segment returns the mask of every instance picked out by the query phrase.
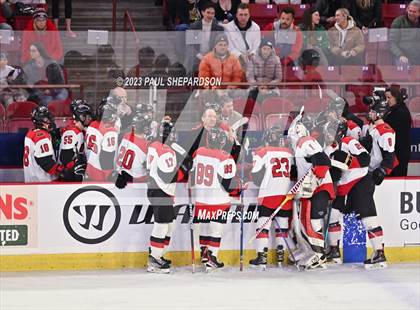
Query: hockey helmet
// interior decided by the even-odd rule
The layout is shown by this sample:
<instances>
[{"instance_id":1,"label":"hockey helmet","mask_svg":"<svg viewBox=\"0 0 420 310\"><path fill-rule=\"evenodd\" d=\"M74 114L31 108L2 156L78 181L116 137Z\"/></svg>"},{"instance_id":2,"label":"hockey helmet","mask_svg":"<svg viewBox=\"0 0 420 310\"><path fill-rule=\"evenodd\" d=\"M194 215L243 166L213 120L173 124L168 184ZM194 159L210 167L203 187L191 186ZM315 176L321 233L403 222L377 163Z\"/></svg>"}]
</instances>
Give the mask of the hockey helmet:
<instances>
[{"instance_id":1,"label":"hockey helmet","mask_svg":"<svg viewBox=\"0 0 420 310\"><path fill-rule=\"evenodd\" d=\"M227 136L224 130L223 130L219 128L212 128L208 131L207 136L207 144L209 148L214 149L222 149L225 145L227 141Z\"/></svg>"},{"instance_id":2,"label":"hockey helmet","mask_svg":"<svg viewBox=\"0 0 420 310\"><path fill-rule=\"evenodd\" d=\"M86 100L82 99L75 99L71 102L70 107L70 109L73 115L75 109L78 105L83 104L88 105L88 102Z\"/></svg>"},{"instance_id":3,"label":"hockey helmet","mask_svg":"<svg viewBox=\"0 0 420 310\"><path fill-rule=\"evenodd\" d=\"M85 127L89 126L90 123L92 119L92 110L85 100L83 100L84 102L74 107L73 108L73 116L76 121L80 121L83 125Z\"/></svg>"},{"instance_id":4,"label":"hockey helmet","mask_svg":"<svg viewBox=\"0 0 420 310\"><path fill-rule=\"evenodd\" d=\"M264 133L263 138L264 144L266 144L272 146L284 146L284 142L283 131L280 127L274 126L273 126Z\"/></svg>"},{"instance_id":5,"label":"hockey helmet","mask_svg":"<svg viewBox=\"0 0 420 310\"><path fill-rule=\"evenodd\" d=\"M116 121L118 117L117 110L117 105L118 105L114 99L113 98L115 97L109 97L102 99L102 100L98 107L97 112L97 119L101 121L111 122L115 122Z\"/></svg>"},{"instance_id":6,"label":"hockey helmet","mask_svg":"<svg viewBox=\"0 0 420 310\"><path fill-rule=\"evenodd\" d=\"M44 129L50 131L54 129L55 129L55 125L52 114L50 112L46 106L38 106L32 111L31 115L31 119L35 126L35 128Z\"/></svg>"},{"instance_id":7,"label":"hockey helmet","mask_svg":"<svg viewBox=\"0 0 420 310\"><path fill-rule=\"evenodd\" d=\"M300 65L303 66L313 66L315 67L319 65L320 61L320 55L318 51L314 49L307 49L303 51L299 59Z\"/></svg>"},{"instance_id":8,"label":"hockey helmet","mask_svg":"<svg viewBox=\"0 0 420 310\"><path fill-rule=\"evenodd\" d=\"M161 139L162 143L164 143L168 144L174 142L178 140L177 134L173 123L169 121L162 121L159 127L158 134L158 135Z\"/></svg>"},{"instance_id":9,"label":"hockey helmet","mask_svg":"<svg viewBox=\"0 0 420 310\"><path fill-rule=\"evenodd\" d=\"M154 110L153 106L150 104L140 103L136 105L135 110L136 115L140 114L147 115L145 114L149 115L150 118L153 118Z\"/></svg>"},{"instance_id":10,"label":"hockey helmet","mask_svg":"<svg viewBox=\"0 0 420 310\"><path fill-rule=\"evenodd\" d=\"M315 121L312 115L305 113L301 121L302 123L306 128L309 132L313 130Z\"/></svg>"},{"instance_id":11,"label":"hockey helmet","mask_svg":"<svg viewBox=\"0 0 420 310\"><path fill-rule=\"evenodd\" d=\"M152 120L150 116L146 114L140 113L136 113L132 121L132 125L136 132L136 133L140 133L149 136L151 132L151 126Z\"/></svg>"},{"instance_id":12,"label":"hockey helmet","mask_svg":"<svg viewBox=\"0 0 420 310\"><path fill-rule=\"evenodd\" d=\"M380 100L371 105L370 110L368 114L368 119L374 121L378 119L383 119L387 113L388 113L390 108L387 102L383 100Z\"/></svg>"}]
</instances>

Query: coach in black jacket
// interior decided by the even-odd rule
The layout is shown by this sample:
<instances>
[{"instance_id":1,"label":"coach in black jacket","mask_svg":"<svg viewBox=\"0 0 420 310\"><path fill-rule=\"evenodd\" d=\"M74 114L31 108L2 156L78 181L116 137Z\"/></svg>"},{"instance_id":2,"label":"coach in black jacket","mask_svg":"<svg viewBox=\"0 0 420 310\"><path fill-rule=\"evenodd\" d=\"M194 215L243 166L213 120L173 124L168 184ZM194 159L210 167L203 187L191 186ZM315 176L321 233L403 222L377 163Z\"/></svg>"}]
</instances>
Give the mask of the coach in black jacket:
<instances>
[{"instance_id":1,"label":"coach in black jacket","mask_svg":"<svg viewBox=\"0 0 420 310\"><path fill-rule=\"evenodd\" d=\"M215 7L213 3L207 2L202 8L201 12L203 17L202 19L190 25L190 31L193 37L189 38L187 33L187 50L186 67L187 71L193 74L197 71L201 60L207 53L213 49L214 45L214 41L217 34L224 31L224 28L218 24L217 20L214 18L215 14Z\"/></svg>"},{"instance_id":2,"label":"coach in black jacket","mask_svg":"<svg viewBox=\"0 0 420 310\"><path fill-rule=\"evenodd\" d=\"M386 90L386 96L390 110L384 118L384 121L394 129L396 135L395 152L397 158L400 164L394 168L390 176L407 176L408 163L410 158L411 149L410 148L410 139L412 120L410 113L406 105L405 105L403 97L398 86L392 86Z\"/></svg>"}]
</instances>

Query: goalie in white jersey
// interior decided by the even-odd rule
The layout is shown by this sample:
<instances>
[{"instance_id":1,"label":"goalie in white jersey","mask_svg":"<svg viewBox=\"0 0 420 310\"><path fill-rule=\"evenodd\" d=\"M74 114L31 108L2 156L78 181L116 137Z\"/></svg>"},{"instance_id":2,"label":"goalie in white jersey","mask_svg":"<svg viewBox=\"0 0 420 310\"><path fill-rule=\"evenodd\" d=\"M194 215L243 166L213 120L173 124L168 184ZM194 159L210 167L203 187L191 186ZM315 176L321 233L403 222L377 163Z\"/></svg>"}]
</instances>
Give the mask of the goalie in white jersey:
<instances>
[{"instance_id":1,"label":"goalie in white jersey","mask_svg":"<svg viewBox=\"0 0 420 310\"><path fill-rule=\"evenodd\" d=\"M257 225L259 228L282 202L293 185L292 179L296 179L296 167L294 164L294 156L291 149L284 147L283 130L278 127L271 127L264 135L263 142L265 145L255 151L253 158L252 178L255 185L259 187L258 200L258 220ZM278 220L278 225L275 229L276 253L277 262L280 266L284 258L284 250L280 240L283 238L288 238L289 224L292 217L293 200L285 204L276 216ZM270 223L261 232L256 238L257 248L257 257L249 261L250 265L259 266L264 270L266 269Z\"/></svg>"},{"instance_id":2,"label":"goalie in white jersey","mask_svg":"<svg viewBox=\"0 0 420 310\"><path fill-rule=\"evenodd\" d=\"M347 129L347 124L344 120L339 122L331 122L326 126L325 135L327 146L325 152L329 155L332 160L333 165L331 172L334 181L337 182L337 196L332 205L330 221L328 231L330 250L327 256L327 260L341 263L339 244L342 232L340 223L342 218L341 214L354 211L365 227L368 233L369 238L373 248L378 251L382 251L382 228L377 223L377 216L375 203L373 198L374 186L372 179L372 175L368 173L368 168L370 161L370 156L366 149L360 144L358 140L346 135ZM367 260L365 263L366 268L372 267L371 261ZM382 263L385 264L385 255L384 259Z\"/></svg>"},{"instance_id":3,"label":"goalie in white jersey","mask_svg":"<svg viewBox=\"0 0 420 310\"><path fill-rule=\"evenodd\" d=\"M111 175L114 170L115 154L117 150L118 138L118 132L115 124L118 119L117 112L117 102L114 101L113 97L108 97L101 102L97 110L97 120L93 121L87 129L86 132L86 146L87 168L86 170L89 180L98 181L106 181L110 179Z\"/></svg>"},{"instance_id":4,"label":"goalie in white jersey","mask_svg":"<svg viewBox=\"0 0 420 310\"><path fill-rule=\"evenodd\" d=\"M296 257L301 253L297 253L293 256L299 261L299 265L305 268L314 268L323 265L325 261L323 225L323 219L326 213L329 200L335 199L334 189L329 170L331 164L330 160L323 150L319 143L311 136L301 121L301 115L298 115L293 121L288 130L288 135L295 153L295 158L298 174L298 179L301 179L308 171L312 171L305 177L303 188L299 195L300 199L300 217L302 236L309 245L311 250L309 254L304 258L300 260Z\"/></svg>"},{"instance_id":5,"label":"goalie in white jersey","mask_svg":"<svg viewBox=\"0 0 420 310\"><path fill-rule=\"evenodd\" d=\"M75 99L71 105L71 109L73 116L73 122L63 129L60 146L59 159L61 164L66 165L76 158L78 158L79 165L73 169L73 173L68 173L65 178L61 178L62 181L82 181L86 167L86 163L84 133L85 128L89 125L92 119L92 110L88 103L84 100L80 99Z\"/></svg>"},{"instance_id":6,"label":"goalie in white jersey","mask_svg":"<svg viewBox=\"0 0 420 310\"><path fill-rule=\"evenodd\" d=\"M36 129L34 129L29 131L25 137L23 161L24 173L25 182L50 182L56 180L58 177L65 178L67 174L71 173L75 165L78 165L77 159L69 162L65 165L60 164L56 159L56 155L54 151L50 132L55 129L53 118L47 107L43 106L39 106L32 111L31 117Z\"/></svg>"},{"instance_id":7,"label":"goalie in white jersey","mask_svg":"<svg viewBox=\"0 0 420 310\"><path fill-rule=\"evenodd\" d=\"M217 259L223 233L223 227L226 222L231 200L230 194L238 190L239 186L236 178L234 178L236 171L236 165L232 156L223 150L227 140L227 135L223 129L213 128L207 131L207 145L198 148L193 155L192 183L193 189L193 195L195 203L195 216L194 221L199 223L199 228L200 232L199 239L201 250L201 262L205 265L206 269L212 269L221 268L225 265Z\"/></svg>"},{"instance_id":8,"label":"goalie in white jersey","mask_svg":"<svg viewBox=\"0 0 420 310\"><path fill-rule=\"evenodd\" d=\"M143 105L141 104L136 107L135 114L132 121L132 131L124 135L124 136L119 146L116 167L118 174L116 182L116 187L121 189L126 187L128 182L143 182L147 181L148 172L146 168L148 147L148 141L147 139L150 134L152 120L149 115L142 112Z\"/></svg>"}]
</instances>

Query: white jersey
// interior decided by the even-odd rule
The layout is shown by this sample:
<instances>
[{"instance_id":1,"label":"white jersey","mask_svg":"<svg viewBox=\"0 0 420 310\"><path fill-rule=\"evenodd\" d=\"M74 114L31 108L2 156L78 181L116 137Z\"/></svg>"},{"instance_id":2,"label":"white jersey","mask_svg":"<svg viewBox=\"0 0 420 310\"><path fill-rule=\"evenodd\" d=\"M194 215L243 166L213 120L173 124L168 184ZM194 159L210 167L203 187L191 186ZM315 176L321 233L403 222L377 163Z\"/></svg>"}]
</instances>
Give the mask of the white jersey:
<instances>
[{"instance_id":1,"label":"white jersey","mask_svg":"<svg viewBox=\"0 0 420 310\"><path fill-rule=\"evenodd\" d=\"M86 130L86 147L87 167L86 171L90 179L95 180L101 181L105 181L112 172L113 169L107 170L102 169L100 161L100 156L102 151L109 152L114 152L117 150L118 136L117 130L112 126L106 126L103 122L95 121L94 120Z\"/></svg>"},{"instance_id":2,"label":"white jersey","mask_svg":"<svg viewBox=\"0 0 420 310\"><path fill-rule=\"evenodd\" d=\"M346 135L347 136L353 137L353 138L358 140L361 138L362 134L362 130L356 123L351 120L347 120L347 125L348 127Z\"/></svg>"},{"instance_id":3,"label":"white jersey","mask_svg":"<svg viewBox=\"0 0 420 310\"><path fill-rule=\"evenodd\" d=\"M193 168L195 175L193 195L197 203L212 205L228 204L231 200L228 192L223 187L219 179L232 179L236 173L236 165L232 157L225 151L217 149L212 149L204 147L200 147L193 155Z\"/></svg>"},{"instance_id":4,"label":"white jersey","mask_svg":"<svg viewBox=\"0 0 420 310\"><path fill-rule=\"evenodd\" d=\"M313 166L312 163L307 161L306 159L318 153L323 152L321 145L316 141L316 139L310 136L306 136L299 139L296 146L295 153L295 160L298 173L298 180L302 178L306 173L310 169L316 169L323 170L327 169L325 176L321 180L320 185L315 189L314 194L322 190L327 190L331 198L334 198L334 190L331 176L328 170L328 167L318 166Z\"/></svg>"},{"instance_id":5,"label":"white jersey","mask_svg":"<svg viewBox=\"0 0 420 310\"><path fill-rule=\"evenodd\" d=\"M116 164L118 172L125 171L131 176L139 181L144 180L148 173L146 169L147 151L147 140L138 136L133 133L127 133L122 140L119 146L117 163Z\"/></svg>"},{"instance_id":6,"label":"white jersey","mask_svg":"<svg viewBox=\"0 0 420 310\"><path fill-rule=\"evenodd\" d=\"M40 159L46 157L51 156L54 161L56 160L51 140L51 136L47 131L40 129L35 129L28 132L25 138L24 145L23 165L24 169L24 176L25 182L50 182L56 179L56 176L52 175L48 173L37 163L36 159Z\"/></svg>"},{"instance_id":7,"label":"white jersey","mask_svg":"<svg viewBox=\"0 0 420 310\"><path fill-rule=\"evenodd\" d=\"M166 183L159 177L158 173L158 169L164 173L176 173L177 164L176 155L174 151L167 145L161 143L157 141L151 143L148 149L147 156L147 168L150 172L150 177L153 178L159 188L167 194L174 197L175 193L176 183Z\"/></svg>"},{"instance_id":8,"label":"white jersey","mask_svg":"<svg viewBox=\"0 0 420 310\"><path fill-rule=\"evenodd\" d=\"M84 134L82 130L77 127L73 124L66 127L63 132L61 138L60 149L60 153L65 150L72 150L76 153L80 153L84 152Z\"/></svg>"},{"instance_id":9,"label":"white jersey","mask_svg":"<svg viewBox=\"0 0 420 310\"><path fill-rule=\"evenodd\" d=\"M369 133L371 135L373 142L372 141L371 159L369 167L369 171L372 171L379 167L383 159L382 155L381 150L393 153L395 149L395 133L393 129L386 123L382 123L373 126L370 128Z\"/></svg>"},{"instance_id":10,"label":"white jersey","mask_svg":"<svg viewBox=\"0 0 420 310\"><path fill-rule=\"evenodd\" d=\"M290 179L290 171L291 167L294 163L294 158L292 152L289 148L281 147L266 146L261 148L256 151L253 157L253 164L252 173L256 173L265 168L265 173L259 189L258 199L259 198L274 196L286 195L294 183Z\"/></svg>"},{"instance_id":11,"label":"white jersey","mask_svg":"<svg viewBox=\"0 0 420 310\"><path fill-rule=\"evenodd\" d=\"M341 177L337 183L337 192L338 196L344 196L348 194L353 186L368 173L368 167L361 167L357 159L357 156L363 153L368 153L366 149L359 143L359 141L352 137L344 137L341 144L339 145L336 144L328 146L325 151L329 155L335 151L340 149L340 150L352 155L353 157L350 165L348 170L342 171Z\"/></svg>"}]
</instances>

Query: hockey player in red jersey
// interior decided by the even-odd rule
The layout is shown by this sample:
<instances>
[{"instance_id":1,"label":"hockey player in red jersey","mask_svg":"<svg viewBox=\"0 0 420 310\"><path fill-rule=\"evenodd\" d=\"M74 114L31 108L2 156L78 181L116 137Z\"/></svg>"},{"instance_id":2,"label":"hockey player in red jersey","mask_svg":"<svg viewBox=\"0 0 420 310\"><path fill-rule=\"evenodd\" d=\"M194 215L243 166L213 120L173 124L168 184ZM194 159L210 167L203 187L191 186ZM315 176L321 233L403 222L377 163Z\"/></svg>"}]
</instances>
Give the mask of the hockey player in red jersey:
<instances>
[{"instance_id":1,"label":"hockey player in red jersey","mask_svg":"<svg viewBox=\"0 0 420 310\"><path fill-rule=\"evenodd\" d=\"M199 239L201 250L201 260L207 270L221 268L225 265L217 259L223 232L223 226L226 222L231 200L229 193L235 191L239 188L237 180L234 177L236 173L236 166L232 156L223 150L223 148L227 140L226 132L221 129L213 128L207 131L207 141L206 146L199 147L193 155L192 183L193 189L193 195L195 203L195 222L199 224L199 228L200 234Z\"/></svg>"},{"instance_id":2,"label":"hockey player in red jersey","mask_svg":"<svg viewBox=\"0 0 420 310\"><path fill-rule=\"evenodd\" d=\"M115 153L117 151L118 137L118 133L115 124L118 118L117 113L117 103L113 101L113 97L109 97L102 100L97 110L96 120L90 124L86 131L86 146L87 168L86 170L89 180L98 181L108 181L114 169Z\"/></svg>"},{"instance_id":3,"label":"hockey player in red jersey","mask_svg":"<svg viewBox=\"0 0 420 310\"><path fill-rule=\"evenodd\" d=\"M60 147L59 158L61 164L66 165L76 158L78 158L79 165L73 169L73 173L68 173L65 178L61 178L62 181L82 181L86 168L85 144L84 137L84 131L89 125L92 119L92 112L91 108L85 100L77 99L71 103L71 109L73 116L73 122L64 128L62 132Z\"/></svg>"},{"instance_id":4,"label":"hockey player in red jersey","mask_svg":"<svg viewBox=\"0 0 420 310\"><path fill-rule=\"evenodd\" d=\"M56 180L58 177L65 178L67 173L71 173L74 166L78 164L77 159L69 162L65 165L58 163L53 147L51 136L50 132L55 129L53 118L47 107L43 106L39 106L32 111L31 117L36 129L34 129L29 131L25 137L23 161L24 173L25 182L50 182Z\"/></svg>"},{"instance_id":5,"label":"hockey player in red jersey","mask_svg":"<svg viewBox=\"0 0 420 310\"><path fill-rule=\"evenodd\" d=\"M147 179L148 173L146 169L148 142L147 138L150 134L152 120L148 114L143 113L144 108L142 104L138 104L132 122L132 131L125 134L119 146L116 167L118 174L116 182L116 187L121 189L126 187L128 182L145 182Z\"/></svg>"},{"instance_id":6,"label":"hockey player in red jersey","mask_svg":"<svg viewBox=\"0 0 420 310\"><path fill-rule=\"evenodd\" d=\"M368 172L368 168L370 161L370 155L362 145L355 138L345 135L348 131L346 120L339 121L341 122L333 121L328 123L324 132L326 144L325 152L328 154L332 161L332 166L330 170L333 180L337 185L337 196L332 205L330 220L328 228L328 233L330 249L327 255L327 260L332 262L341 263L341 259L339 247L341 235L341 214L354 211L368 230L368 234L373 234L378 230L377 226L373 228L369 226L372 222L372 217L376 217L376 210L373 198L374 187L371 176ZM372 242L374 248L377 242Z\"/></svg>"},{"instance_id":7,"label":"hockey player in red jersey","mask_svg":"<svg viewBox=\"0 0 420 310\"><path fill-rule=\"evenodd\" d=\"M330 160L327 155L323 152L322 148L316 140L310 136L308 131L301 121L302 117L300 113L293 121L288 130L288 136L293 147L298 174L298 179L305 175L308 170L313 171L305 177L303 189L300 194L300 219L302 231L302 236L309 245L311 250L309 255L299 261L298 264L305 268L314 268L323 265L325 261L324 248L323 219L326 212L329 200L335 199L333 183L329 172Z\"/></svg>"},{"instance_id":8,"label":"hockey player in red jersey","mask_svg":"<svg viewBox=\"0 0 420 310\"><path fill-rule=\"evenodd\" d=\"M154 224L150 240L150 251L147 270L150 272L165 273L169 273L171 261L164 258L164 254L168 247L175 223L174 224L175 215L173 206L175 193L176 182L178 178L178 165L175 152L169 145L177 140L175 129L172 123L163 121L158 130L158 135L154 141L149 145L147 156L147 168L150 172L149 177L147 195L153 209L154 219Z\"/></svg>"},{"instance_id":9,"label":"hockey player in red jersey","mask_svg":"<svg viewBox=\"0 0 420 310\"><path fill-rule=\"evenodd\" d=\"M294 164L294 157L291 149L284 147L283 130L278 127L271 127L264 135L263 142L265 145L255 151L253 158L252 178L255 185L259 186L258 203L258 221L257 226L260 227L280 204L282 203L293 184L291 180L292 177L296 178L296 168ZM288 201L277 214L279 225L275 230L276 251L277 261L280 266L284 258L284 250L280 239L288 237L289 225L292 215L293 201ZM257 258L250 260L249 265L260 266L262 270L266 270L267 261L268 243L270 224L268 224L256 238L257 246Z\"/></svg>"}]
</instances>

